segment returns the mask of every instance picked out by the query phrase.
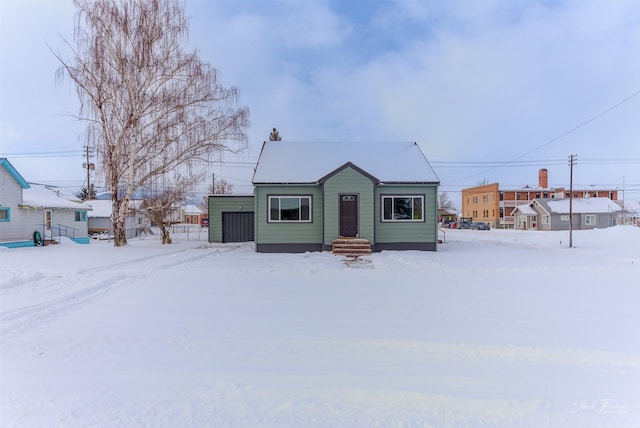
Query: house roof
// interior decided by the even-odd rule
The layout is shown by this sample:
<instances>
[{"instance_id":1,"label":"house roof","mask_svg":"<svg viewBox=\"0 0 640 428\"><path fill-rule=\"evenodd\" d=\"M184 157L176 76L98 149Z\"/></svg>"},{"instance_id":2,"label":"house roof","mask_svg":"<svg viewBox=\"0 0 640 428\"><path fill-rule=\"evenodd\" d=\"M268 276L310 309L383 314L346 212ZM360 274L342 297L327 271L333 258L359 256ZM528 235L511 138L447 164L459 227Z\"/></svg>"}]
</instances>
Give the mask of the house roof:
<instances>
[{"instance_id":1,"label":"house roof","mask_svg":"<svg viewBox=\"0 0 640 428\"><path fill-rule=\"evenodd\" d=\"M89 206L93 208L93 212L87 213L90 218L110 217L112 212L112 201L104 199L93 199L91 200L84 201L84 204ZM142 208L145 200L130 200L128 206L131 209L137 210Z\"/></svg>"},{"instance_id":2,"label":"house roof","mask_svg":"<svg viewBox=\"0 0 640 428\"><path fill-rule=\"evenodd\" d=\"M23 189L29 189L30 185L26 181L6 158L0 158L0 166L4 167L8 172L18 183Z\"/></svg>"},{"instance_id":3,"label":"house roof","mask_svg":"<svg viewBox=\"0 0 640 428\"><path fill-rule=\"evenodd\" d=\"M193 215L198 214L203 214L203 211L198 207L194 205L190 204L184 207L183 210L185 214L191 214Z\"/></svg>"},{"instance_id":4,"label":"house roof","mask_svg":"<svg viewBox=\"0 0 640 428\"><path fill-rule=\"evenodd\" d=\"M282 183L294 184L317 183L338 169L349 163L365 172L380 182L395 183L439 183L439 179L417 144L413 142L384 143L376 142L313 142L267 141L263 145L253 178L253 184Z\"/></svg>"},{"instance_id":5,"label":"house roof","mask_svg":"<svg viewBox=\"0 0 640 428\"><path fill-rule=\"evenodd\" d=\"M586 214L601 213L616 212L623 209L615 202L609 198L598 197L596 198L574 198L572 204L572 212L578 214ZM569 209L570 199L547 199L536 199L549 213L560 214L569 214Z\"/></svg>"},{"instance_id":6,"label":"house roof","mask_svg":"<svg viewBox=\"0 0 640 428\"><path fill-rule=\"evenodd\" d=\"M112 212L112 200L88 200L83 203L90 206L91 206L93 210L92 212L88 213L88 217L93 218L110 217Z\"/></svg>"},{"instance_id":7,"label":"house roof","mask_svg":"<svg viewBox=\"0 0 640 428\"><path fill-rule=\"evenodd\" d=\"M529 205L520 205L516 207L514 211L517 210L526 215L537 215L538 213Z\"/></svg>"},{"instance_id":8,"label":"house roof","mask_svg":"<svg viewBox=\"0 0 640 428\"><path fill-rule=\"evenodd\" d=\"M92 210L91 206L69 200L65 198L58 196L56 192L44 185L32 183L29 188L23 189L23 199L20 205L24 207L37 208L41 209L46 208L70 209L81 210Z\"/></svg>"}]
</instances>

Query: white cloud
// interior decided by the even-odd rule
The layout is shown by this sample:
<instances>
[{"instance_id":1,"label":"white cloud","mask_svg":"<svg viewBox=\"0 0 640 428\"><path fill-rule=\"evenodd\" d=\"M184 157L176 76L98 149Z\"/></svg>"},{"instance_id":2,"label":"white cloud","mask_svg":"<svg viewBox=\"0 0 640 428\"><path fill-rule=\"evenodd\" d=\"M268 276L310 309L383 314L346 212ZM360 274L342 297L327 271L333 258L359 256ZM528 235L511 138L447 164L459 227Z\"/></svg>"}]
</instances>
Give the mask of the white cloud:
<instances>
[{"instance_id":1,"label":"white cloud","mask_svg":"<svg viewBox=\"0 0 640 428\"><path fill-rule=\"evenodd\" d=\"M510 160L548 142L640 89L640 2L422 2L403 0L394 2L248 2L187 2L187 14L191 16L190 45L198 49L203 59L220 70L222 83L240 87L241 101L251 109L250 152L246 157L255 160L261 143L275 125L286 139L311 140L417 140L431 159L458 160ZM50 53L36 50L27 40L43 40L34 26L17 47L26 51L19 62L23 71L2 70L12 83L4 88L12 98L3 97L2 111L10 113L0 120L11 120L12 128L22 134L25 128L24 116L61 134L67 130L70 142L77 144L77 130L52 113L75 112L71 91L54 86ZM640 95L578 130L530 155L530 159L564 158L571 153L593 158L640 158ZM639 165L591 165L581 166L585 181L608 183L620 181L623 174L640 185ZM503 168L484 173L489 180L523 184L536 182L537 165L528 169ZM72 29L71 12L58 13L56 22L34 24L69 34ZM470 175L480 170L438 169L442 182ZM50 68L34 84L25 89L21 75L34 74L45 60ZM549 166L551 179L566 180L566 166ZM227 174L251 179L251 168ZM474 184L483 175L464 182ZM52 144L61 144L62 134Z\"/></svg>"}]
</instances>

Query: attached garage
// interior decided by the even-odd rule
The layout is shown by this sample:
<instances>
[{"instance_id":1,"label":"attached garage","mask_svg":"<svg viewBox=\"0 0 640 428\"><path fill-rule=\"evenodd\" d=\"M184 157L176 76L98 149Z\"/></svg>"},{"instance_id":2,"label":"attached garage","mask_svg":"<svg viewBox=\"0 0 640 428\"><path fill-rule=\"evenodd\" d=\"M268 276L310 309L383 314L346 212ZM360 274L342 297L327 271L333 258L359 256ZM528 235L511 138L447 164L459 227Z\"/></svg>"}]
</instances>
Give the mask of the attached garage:
<instances>
[{"instance_id":1,"label":"attached garage","mask_svg":"<svg viewBox=\"0 0 640 428\"><path fill-rule=\"evenodd\" d=\"M254 241L254 212L222 212L222 242L245 242Z\"/></svg>"},{"instance_id":2,"label":"attached garage","mask_svg":"<svg viewBox=\"0 0 640 428\"><path fill-rule=\"evenodd\" d=\"M253 195L210 195L208 200L209 216L209 242L247 242L254 241L254 199Z\"/></svg>"}]
</instances>

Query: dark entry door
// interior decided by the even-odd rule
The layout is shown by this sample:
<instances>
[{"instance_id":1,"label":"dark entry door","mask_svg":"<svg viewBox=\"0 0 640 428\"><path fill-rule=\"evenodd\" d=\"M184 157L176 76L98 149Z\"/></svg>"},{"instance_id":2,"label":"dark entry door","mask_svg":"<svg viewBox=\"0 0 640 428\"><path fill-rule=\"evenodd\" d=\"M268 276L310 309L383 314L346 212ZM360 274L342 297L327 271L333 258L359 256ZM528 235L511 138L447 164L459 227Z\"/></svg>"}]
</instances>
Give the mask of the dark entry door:
<instances>
[{"instance_id":1,"label":"dark entry door","mask_svg":"<svg viewBox=\"0 0 640 428\"><path fill-rule=\"evenodd\" d=\"M358 195L351 194L347 195L340 195L339 224L339 235L342 237L356 237L358 234Z\"/></svg>"},{"instance_id":2,"label":"dark entry door","mask_svg":"<svg viewBox=\"0 0 640 428\"><path fill-rule=\"evenodd\" d=\"M254 212L222 212L222 242L248 242L254 240Z\"/></svg>"}]
</instances>

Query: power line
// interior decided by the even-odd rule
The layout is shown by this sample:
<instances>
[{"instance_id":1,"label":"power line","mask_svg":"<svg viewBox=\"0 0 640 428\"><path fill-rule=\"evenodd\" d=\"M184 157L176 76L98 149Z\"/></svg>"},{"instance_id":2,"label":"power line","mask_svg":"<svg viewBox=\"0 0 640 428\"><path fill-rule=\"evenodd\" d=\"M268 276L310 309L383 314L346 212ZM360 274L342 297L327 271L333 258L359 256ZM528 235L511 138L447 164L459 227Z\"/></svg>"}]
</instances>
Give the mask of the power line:
<instances>
[{"instance_id":1,"label":"power line","mask_svg":"<svg viewBox=\"0 0 640 428\"><path fill-rule=\"evenodd\" d=\"M454 181L459 181L478 176L490 171L496 168L501 167L524 157L565 137L599 118L635 97L640 94L640 89L632 94L610 107L586 120L560 135L516 157L497 166L487 169L483 171Z\"/></svg>"},{"instance_id":2,"label":"power line","mask_svg":"<svg viewBox=\"0 0 640 428\"><path fill-rule=\"evenodd\" d=\"M66 157L73 156L82 157L83 155L82 151L76 150L58 150L54 151L30 152L22 152L6 153L2 155L6 157L23 158L39 158L62 157Z\"/></svg>"}]
</instances>

